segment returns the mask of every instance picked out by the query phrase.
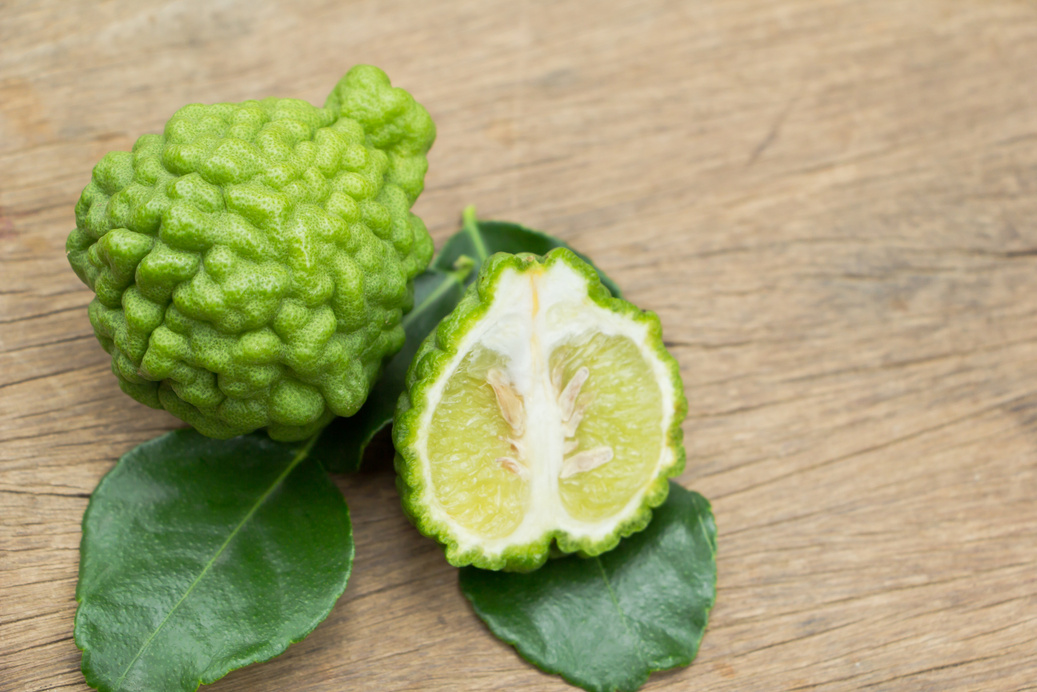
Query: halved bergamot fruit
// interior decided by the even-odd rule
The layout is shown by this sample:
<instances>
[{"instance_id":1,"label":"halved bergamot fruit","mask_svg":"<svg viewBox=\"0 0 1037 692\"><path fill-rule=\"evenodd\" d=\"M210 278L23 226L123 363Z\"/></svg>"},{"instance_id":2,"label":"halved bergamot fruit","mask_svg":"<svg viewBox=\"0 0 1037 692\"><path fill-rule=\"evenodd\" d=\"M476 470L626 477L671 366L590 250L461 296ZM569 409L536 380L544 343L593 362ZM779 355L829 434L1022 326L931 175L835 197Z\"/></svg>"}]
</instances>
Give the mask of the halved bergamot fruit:
<instances>
[{"instance_id":1,"label":"halved bergamot fruit","mask_svg":"<svg viewBox=\"0 0 1037 692\"><path fill-rule=\"evenodd\" d=\"M393 427L399 488L404 508L420 531L444 544L450 564L527 571L543 565L555 545L560 552L593 556L614 548L620 539L644 528L669 491L667 478L679 474L685 465L681 425L687 406L676 361L664 349L659 318L609 294L592 267L566 249L556 249L546 256L497 254L490 257L458 306L421 345L408 373Z\"/></svg>"}]
</instances>

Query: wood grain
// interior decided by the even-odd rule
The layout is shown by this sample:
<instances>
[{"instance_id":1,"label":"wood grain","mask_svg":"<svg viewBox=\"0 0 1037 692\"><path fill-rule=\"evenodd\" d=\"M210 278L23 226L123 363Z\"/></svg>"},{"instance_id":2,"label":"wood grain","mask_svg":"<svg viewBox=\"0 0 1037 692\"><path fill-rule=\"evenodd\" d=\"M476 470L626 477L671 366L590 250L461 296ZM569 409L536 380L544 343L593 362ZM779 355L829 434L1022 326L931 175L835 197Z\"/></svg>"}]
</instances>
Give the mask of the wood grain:
<instances>
[{"instance_id":1,"label":"wood grain","mask_svg":"<svg viewBox=\"0 0 1037 692\"><path fill-rule=\"evenodd\" d=\"M86 319L88 294L62 254L75 202L98 158L156 130L181 104L281 95L318 101L354 62L377 63L428 107L440 128L424 193L417 206L439 244L455 229L462 206L552 232L594 257L636 303L659 312L692 403L685 427L690 464L681 481L713 500L719 527L719 597L700 656L689 669L653 676L649 690L1037 690L1037 65L1037 6L1032 2L786 0L553 2L311 2L220 0L75 2L0 2L0 690L85 690L72 633L80 521L91 491L119 454L177 424L169 415L142 407L120 393ZM567 689L524 663L482 627L457 591L455 570L402 518L389 470L376 468L338 481L351 507L358 542L354 578L330 619L278 660L232 673L212 690L400 690Z\"/></svg>"}]
</instances>

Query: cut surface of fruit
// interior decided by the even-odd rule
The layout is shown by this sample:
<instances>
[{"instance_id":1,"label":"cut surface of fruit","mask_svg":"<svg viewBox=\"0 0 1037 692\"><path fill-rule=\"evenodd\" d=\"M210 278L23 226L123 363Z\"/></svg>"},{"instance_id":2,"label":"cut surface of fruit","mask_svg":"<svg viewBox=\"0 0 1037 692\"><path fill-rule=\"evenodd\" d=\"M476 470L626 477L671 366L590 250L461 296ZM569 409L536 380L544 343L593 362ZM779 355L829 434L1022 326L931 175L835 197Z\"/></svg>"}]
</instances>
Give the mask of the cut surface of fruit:
<instances>
[{"instance_id":1,"label":"cut surface of fruit","mask_svg":"<svg viewBox=\"0 0 1037 692\"><path fill-rule=\"evenodd\" d=\"M663 346L658 318L608 294L591 267L566 250L556 250L543 259L530 255L496 255L486 262L479 278L456 309L424 343L415 358L393 427L403 506L421 531L445 543L450 563L494 569L529 570L544 564L554 542L561 551L595 555L613 548L621 538L643 528L667 494L667 478L681 472L684 462L680 425L687 408L676 363Z\"/></svg>"}]
</instances>

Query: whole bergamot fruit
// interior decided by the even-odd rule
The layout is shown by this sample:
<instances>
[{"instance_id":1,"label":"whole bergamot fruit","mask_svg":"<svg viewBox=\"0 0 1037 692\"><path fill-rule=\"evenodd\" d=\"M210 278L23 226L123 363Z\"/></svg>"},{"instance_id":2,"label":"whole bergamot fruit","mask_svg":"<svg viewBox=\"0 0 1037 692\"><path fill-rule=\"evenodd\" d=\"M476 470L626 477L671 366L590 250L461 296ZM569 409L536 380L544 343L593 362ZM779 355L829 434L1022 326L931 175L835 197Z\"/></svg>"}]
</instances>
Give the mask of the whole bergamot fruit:
<instances>
[{"instance_id":1,"label":"whole bergamot fruit","mask_svg":"<svg viewBox=\"0 0 1037 692\"><path fill-rule=\"evenodd\" d=\"M428 265L434 247L423 222L409 210L422 189L435 128L426 110L373 66L356 66L337 85L322 108L289 98L181 107L160 134L143 135L129 152L110 152L98 164L75 209L77 226L67 239L67 256L76 273L96 293L88 315L123 390L141 403L168 410L210 437L226 438L265 427L276 440L306 438L335 416L350 416L361 407L385 359L403 346L402 314L412 306L412 279Z\"/></svg>"},{"instance_id":2,"label":"whole bergamot fruit","mask_svg":"<svg viewBox=\"0 0 1037 692\"><path fill-rule=\"evenodd\" d=\"M421 345L409 369L393 426L399 489L404 508L419 530L445 544L447 561L456 566L527 571L541 566L553 551L593 556L614 548L620 539L644 528L669 491L668 478L681 473L685 462L681 424L688 409L676 360L664 348L659 318L609 294L593 268L567 249L555 249L544 257L499 253L489 258L457 307Z\"/></svg>"}]
</instances>

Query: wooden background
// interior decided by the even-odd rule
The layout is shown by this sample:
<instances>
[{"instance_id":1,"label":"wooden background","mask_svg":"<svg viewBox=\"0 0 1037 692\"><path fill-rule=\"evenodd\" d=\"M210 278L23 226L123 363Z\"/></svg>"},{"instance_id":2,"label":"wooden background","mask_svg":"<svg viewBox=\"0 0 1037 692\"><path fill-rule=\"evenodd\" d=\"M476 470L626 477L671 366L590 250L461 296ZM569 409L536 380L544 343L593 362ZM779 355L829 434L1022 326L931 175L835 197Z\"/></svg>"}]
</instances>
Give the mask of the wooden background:
<instances>
[{"instance_id":1,"label":"wooden background","mask_svg":"<svg viewBox=\"0 0 1037 692\"><path fill-rule=\"evenodd\" d=\"M649 690L1036 690L1037 668L1037 3L1026 1L619 0L612 2L494 2L202 0L178 2L0 1L0 690L86 690L71 637L81 517L93 487L122 452L178 424L167 414L138 405L120 392L85 316L90 295L68 267L62 250L79 193L100 156L157 130L181 104L281 95L321 102L338 77L357 61L378 64L430 110L439 127L425 192L416 207L439 244L456 229L462 206L475 203L483 217L515 220L560 236L591 255L639 305L659 312L688 389L687 471L679 480L713 500L719 527L719 597L699 658L689 669L653 676ZM329 620L278 660L231 673L214 690L564 690L565 684L528 666L483 628L457 590L455 570L402 517L389 470L336 479L350 504L358 543L354 578Z\"/></svg>"}]
</instances>

